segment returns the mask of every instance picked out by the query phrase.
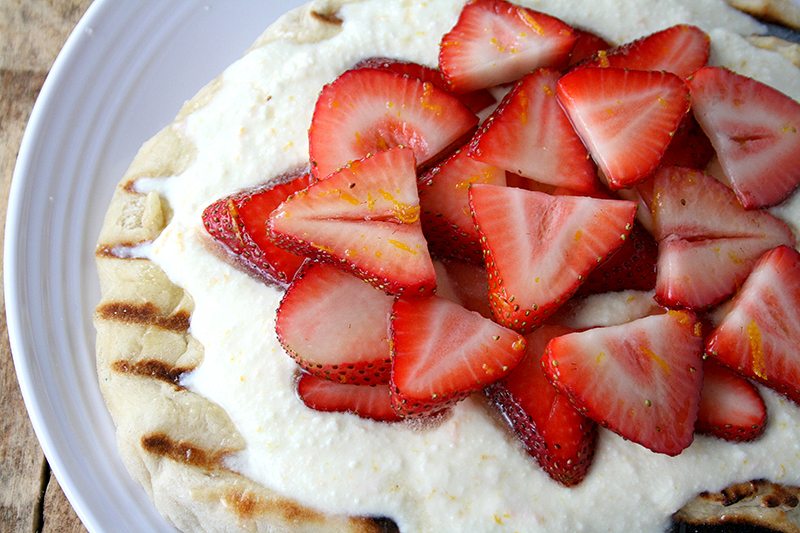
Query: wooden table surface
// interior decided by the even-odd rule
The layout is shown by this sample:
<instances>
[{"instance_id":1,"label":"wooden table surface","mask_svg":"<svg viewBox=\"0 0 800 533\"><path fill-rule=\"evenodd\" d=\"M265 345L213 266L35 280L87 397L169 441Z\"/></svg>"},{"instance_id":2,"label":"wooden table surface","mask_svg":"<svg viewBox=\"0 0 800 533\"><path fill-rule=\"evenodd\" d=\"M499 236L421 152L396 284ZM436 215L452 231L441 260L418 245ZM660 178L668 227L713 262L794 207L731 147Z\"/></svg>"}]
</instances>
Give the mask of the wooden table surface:
<instances>
[{"instance_id":1,"label":"wooden table surface","mask_svg":"<svg viewBox=\"0 0 800 533\"><path fill-rule=\"evenodd\" d=\"M7 200L14 166L22 135L33 105L50 67L70 32L90 4L92 0L0 0L0 175L2 182L0 193L0 220L5 221ZM59 486L49 467L33 431L23 403L12 362L4 311L0 325L0 404L2 411L0 418L0 532L16 532L41 531L66 533L86 531Z\"/></svg>"}]
</instances>

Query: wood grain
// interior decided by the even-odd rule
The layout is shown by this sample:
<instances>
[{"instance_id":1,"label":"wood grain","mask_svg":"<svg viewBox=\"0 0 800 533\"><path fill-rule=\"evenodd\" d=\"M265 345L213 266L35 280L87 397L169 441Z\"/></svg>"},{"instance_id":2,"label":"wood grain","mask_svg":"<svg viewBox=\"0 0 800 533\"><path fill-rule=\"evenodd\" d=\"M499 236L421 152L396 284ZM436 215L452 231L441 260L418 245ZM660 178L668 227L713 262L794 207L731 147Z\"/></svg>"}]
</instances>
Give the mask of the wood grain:
<instances>
[{"instance_id":1,"label":"wood grain","mask_svg":"<svg viewBox=\"0 0 800 533\"><path fill-rule=\"evenodd\" d=\"M0 220L5 221L7 200L14 165L25 124L48 71L69 33L90 4L90 0L0 0L0 140ZM0 403L4 411L0 421L0 531L19 532L36 531L81 532L86 531L64 495L49 468L33 431L22 400L12 362L4 311L0 320Z\"/></svg>"}]
</instances>

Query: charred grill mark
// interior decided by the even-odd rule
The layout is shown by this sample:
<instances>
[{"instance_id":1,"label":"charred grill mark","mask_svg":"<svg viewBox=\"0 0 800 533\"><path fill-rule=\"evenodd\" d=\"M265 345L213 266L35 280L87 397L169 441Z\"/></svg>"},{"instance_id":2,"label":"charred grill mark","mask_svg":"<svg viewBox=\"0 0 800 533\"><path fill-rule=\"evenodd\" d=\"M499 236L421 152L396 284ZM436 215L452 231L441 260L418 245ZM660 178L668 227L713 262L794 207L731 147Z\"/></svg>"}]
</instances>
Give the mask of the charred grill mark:
<instances>
[{"instance_id":1,"label":"charred grill mark","mask_svg":"<svg viewBox=\"0 0 800 533\"><path fill-rule=\"evenodd\" d=\"M254 520L265 515L279 515L286 523L298 523L303 524L318 523L324 525L326 520L326 516L313 510L281 497L266 496L255 491L238 487L227 490L221 495L227 509L231 509L241 520ZM399 533L399 529L393 519L382 517L355 517L350 519L347 531L362 533Z\"/></svg>"},{"instance_id":2,"label":"charred grill mark","mask_svg":"<svg viewBox=\"0 0 800 533\"><path fill-rule=\"evenodd\" d=\"M155 326L172 331L182 332L188 330L190 321L190 314L186 311L181 310L169 315L162 315L157 307L153 303L136 304L128 302L111 302L100 305L97 309L98 314L102 319Z\"/></svg>"},{"instance_id":3,"label":"charred grill mark","mask_svg":"<svg viewBox=\"0 0 800 533\"><path fill-rule=\"evenodd\" d=\"M328 13L312 10L310 13L312 17L316 19L321 22L338 26L340 26L343 24L343 20L335 13Z\"/></svg>"},{"instance_id":4,"label":"charred grill mark","mask_svg":"<svg viewBox=\"0 0 800 533\"><path fill-rule=\"evenodd\" d=\"M794 524L788 513L800 504L800 487L776 484L767 480L759 479L753 481L735 484L719 492L702 492L674 515L669 533L752 533L777 530L770 527L777 523ZM790 530L795 531L796 527Z\"/></svg>"},{"instance_id":5,"label":"charred grill mark","mask_svg":"<svg viewBox=\"0 0 800 533\"><path fill-rule=\"evenodd\" d=\"M265 497L249 490L231 489L224 494L223 498L227 507L234 510L237 516L244 519L253 519L268 514L278 513L288 522L298 522L302 523L315 522L320 522L324 521L324 516L286 499Z\"/></svg>"},{"instance_id":6,"label":"charred grill mark","mask_svg":"<svg viewBox=\"0 0 800 533\"><path fill-rule=\"evenodd\" d=\"M139 195L140 193L136 189L136 185L137 179L135 178L127 181L122 188L123 188L123 190L131 194Z\"/></svg>"},{"instance_id":7,"label":"charred grill mark","mask_svg":"<svg viewBox=\"0 0 800 533\"><path fill-rule=\"evenodd\" d=\"M725 489L721 492L722 500L721 502L723 506L730 506L746 498L752 497L757 493L758 489L754 481L733 485Z\"/></svg>"},{"instance_id":8,"label":"charred grill mark","mask_svg":"<svg viewBox=\"0 0 800 533\"><path fill-rule=\"evenodd\" d=\"M173 385L177 388L181 389L180 380L183 375L194 370L194 367L176 367L156 359L149 359L141 361L131 361L121 360L115 361L112 365L113 370L120 373L153 378Z\"/></svg>"},{"instance_id":9,"label":"charred grill mark","mask_svg":"<svg viewBox=\"0 0 800 533\"><path fill-rule=\"evenodd\" d=\"M141 437L141 447L149 453L169 459L176 462L182 463L206 470L220 469L222 460L228 452L224 451L209 451L188 442L176 441L164 433L154 433Z\"/></svg>"}]
</instances>

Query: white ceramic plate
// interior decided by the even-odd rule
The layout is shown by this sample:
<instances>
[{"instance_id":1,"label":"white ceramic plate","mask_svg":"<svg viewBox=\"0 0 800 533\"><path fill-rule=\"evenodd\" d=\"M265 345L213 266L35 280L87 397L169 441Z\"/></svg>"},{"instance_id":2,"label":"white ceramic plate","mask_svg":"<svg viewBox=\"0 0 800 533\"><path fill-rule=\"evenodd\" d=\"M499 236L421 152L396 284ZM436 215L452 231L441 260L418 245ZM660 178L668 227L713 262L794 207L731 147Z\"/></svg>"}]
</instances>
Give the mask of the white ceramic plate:
<instances>
[{"instance_id":1,"label":"white ceramic plate","mask_svg":"<svg viewBox=\"0 0 800 533\"><path fill-rule=\"evenodd\" d=\"M174 117L183 102L239 56L272 21L304 0L141 0L134 2L96 0L70 37L52 69L34 109L19 154L11 190L5 240L5 292L9 334L19 382L35 430L51 466L72 505L89 531L174 531L156 511L142 488L131 480L117 454L112 423L100 395L95 374L93 311L100 294L94 262L94 247L112 191L140 145Z\"/></svg>"}]
</instances>

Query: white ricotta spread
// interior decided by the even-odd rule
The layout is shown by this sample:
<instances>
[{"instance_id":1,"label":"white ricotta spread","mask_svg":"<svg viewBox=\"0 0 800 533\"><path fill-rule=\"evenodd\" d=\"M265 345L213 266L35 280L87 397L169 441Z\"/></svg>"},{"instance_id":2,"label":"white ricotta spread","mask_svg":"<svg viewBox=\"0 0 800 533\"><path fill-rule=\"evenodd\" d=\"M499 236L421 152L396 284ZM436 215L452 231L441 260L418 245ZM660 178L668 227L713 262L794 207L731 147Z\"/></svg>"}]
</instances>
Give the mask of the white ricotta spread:
<instances>
[{"instance_id":1,"label":"white ricotta spread","mask_svg":"<svg viewBox=\"0 0 800 533\"><path fill-rule=\"evenodd\" d=\"M734 482L763 478L800 485L800 407L763 388L770 419L765 436L750 444L733 444L699 435L687 451L674 458L656 454L602 429L594 462L586 481L571 490L554 483L521 448L505 426L492 416L479 395L462 402L442 421L429 427L375 423L346 414L324 414L307 409L294 393L295 364L281 349L274 332L275 311L282 293L250 277L210 253L201 220L202 210L216 199L307 163L307 131L317 94L324 85L359 60L369 56L396 57L436 66L439 40L454 24L463 2L452 0L368 0L345 5L338 15L345 21L340 33L315 45L274 41L252 51L225 71L220 89L206 106L174 125L197 146L197 158L185 172L158 185L174 210L172 221L148 253L172 279L195 298L191 332L205 346L205 362L185 381L188 387L224 407L247 442L247 449L230 459L230 466L264 485L324 512L393 517L405 531L664 531L672 513L701 490L718 490ZM778 55L751 47L742 36L761 31L761 26L718 1L672 0L529 0L519 1L619 44L680 22L690 22L708 30L713 40L711 61L770 84L795 98L800 98L800 76L796 68ZM636 305L595 305L608 322L618 321L646 306L638 296ZM797 229L800 212L796 198L777 211Z\"/></svg>"}]
</instances>

